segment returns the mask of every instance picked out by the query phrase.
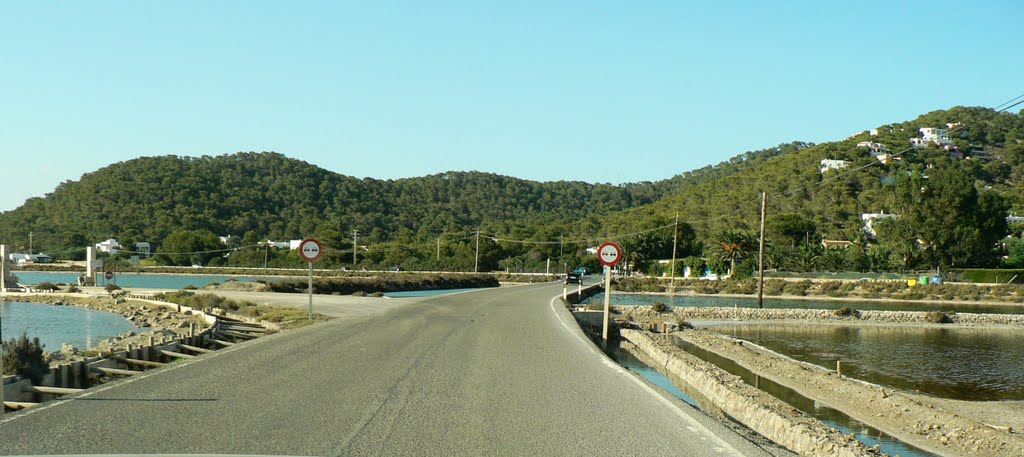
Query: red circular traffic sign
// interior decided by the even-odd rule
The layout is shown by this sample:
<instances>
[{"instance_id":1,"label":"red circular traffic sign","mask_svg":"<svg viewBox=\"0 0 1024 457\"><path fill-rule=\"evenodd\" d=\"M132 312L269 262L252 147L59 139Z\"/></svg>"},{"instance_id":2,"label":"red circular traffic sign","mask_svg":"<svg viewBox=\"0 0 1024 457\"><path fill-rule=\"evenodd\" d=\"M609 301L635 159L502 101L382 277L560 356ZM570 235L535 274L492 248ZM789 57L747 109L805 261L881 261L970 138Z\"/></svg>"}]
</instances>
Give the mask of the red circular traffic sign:
<instances>
[{"instance_id":1,"label":"red circular traffic sign","mask_svg":"<svg viewBox=\"0 0 1024 457\"><path fill-rule=\"evenodd\" d=\"M111 271L106 271L104 275L107 280L111 280L113 277L113 272Z\"/></svg>"},{"instance_id":2,"label":"red circular traffic sign","mask_svg":"<svg viewBox=\"0 0 1024 457\"><path fill-rule=\"evenodd\" d=\"M615 265L622 259L622 249L616 243L610 242L606 242L599 246L597 253L599 260L602 264L610 267Z\"/></svg>"},{"instance_id":3,"label":"red circular traffic sign","mask_svg":"<svg viewBox=\"0 0 1024 457\"><path fill-rule=\"evenodd\" d=\"M301 241L299 247L300 255L308 261L313 262L319 259L323 251L320 241L314 238L308 238Z\"/></svg>"}]
</instances>

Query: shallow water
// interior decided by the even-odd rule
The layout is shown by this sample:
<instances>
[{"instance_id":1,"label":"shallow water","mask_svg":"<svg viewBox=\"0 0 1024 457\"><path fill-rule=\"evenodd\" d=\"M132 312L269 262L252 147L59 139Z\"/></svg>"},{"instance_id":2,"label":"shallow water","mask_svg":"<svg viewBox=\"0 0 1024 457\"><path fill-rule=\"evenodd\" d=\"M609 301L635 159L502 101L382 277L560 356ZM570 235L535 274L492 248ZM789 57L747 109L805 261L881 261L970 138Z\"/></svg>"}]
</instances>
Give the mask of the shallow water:
<instances>
[{"instance_id":1,"label":"shallow water","mask_svg":"<svg viewBox=\"0 0 1024 457\"><path fill-rule=\"evenodd\" d=\"M1024 306L1011 304L1003 305L980 305L967 302L954 304L910 302L873 302L814 300L802 300L771 298L764 298L764 308L817 309L836 309L847 307L862 310L915 311L932 311L1003 314L1024 314ZM679 307L730 307L757 308L756 297L714 297L679 295L672 296L666 295L617 294L612 292L611 303L615 305L652 305L657 302ZM603 303L604 294L600 293L587 299L586 303Z\"/></svg>"},{"instance_id":2,"label":"shallow water","mask_svg":"<svg viewBox=\"0 0 1024 457\"><path fill-rule=\"evenodd\" d=\"M132 287L162 289L181 289L191 285L200 288L215 282L223 283L230 279L241 281L248 281L265 280L269 281L291 279L290 277L278 276L256 276L180 275L133 273L118 273L112 282L122 287ZM73 284L77 284L77 278L83 273L73 272L35 272L19 271L14 274L19 277L19 282L26 284L38 284L43 282ZM106 284L105 279L99 278L98 286Z\"/></svg>"},{"instance_id":3,"label":"shallow water","mask_svg":"<svg viewBox=\"0 0 1024 457\"><path fill-rule=\"evenodd\" d=\"M59 351L63 343L69 343L81 349L93 347L101 340L129 331L140 331L132 323L119 314L70 306L60 306L15 302L0 302L0 324L3 339L7 340L18 337L25 331L30 338L38 336L46 351Z\"/></svg>"},{"instance_id":4,"label":"shallow water","mask_svg":"<svg viewBox=\"0 0 1024 457\"><path fill-rule=\"evenodd\" d=\"M1019 330L921 327L785 324L758 323L716 323L709 329L752 342L796 359L835 369L836 360L840 359L843 375L882 385L948 398L966 400L1024 400L1024 337Z\"/></svg>"}]
</instances>

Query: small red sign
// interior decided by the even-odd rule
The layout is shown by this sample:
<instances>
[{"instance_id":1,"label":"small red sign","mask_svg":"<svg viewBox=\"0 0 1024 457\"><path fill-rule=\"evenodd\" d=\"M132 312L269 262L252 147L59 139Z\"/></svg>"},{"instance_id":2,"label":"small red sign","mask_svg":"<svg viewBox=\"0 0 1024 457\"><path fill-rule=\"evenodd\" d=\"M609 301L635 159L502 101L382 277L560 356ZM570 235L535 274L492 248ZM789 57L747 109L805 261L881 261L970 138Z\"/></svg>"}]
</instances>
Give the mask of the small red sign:
<instances>
[{"instance_id":1,"label":"small red sign","mask_svg":"<svg viewBox=\"0 0 1024 457\"><path fill-rule=\"evenodd\" d=\"M320 241L314 238L309 238L302 240L299 246L300 254L302 257L308 261L313 262L319 259L323 251Z\"/></svg>"},{"instance_id":2,"label":"small red sign","mask_svg":"<svg viewBox=\"0 0 1024 457\"><path fill-rule=\"evenodd\" d=\"M111 271L106 271L104 276L107 280L111 280L113 277L113 272Z\"/></svg>"},{"instance_id":3,"label":"small red sign","mask_svg":"<svg viewBox=\"0 0 1024 457\"><path fill-rule=\"evenodd\" d=\"M604 242L598 249L597 253L599 260L602 264L610 267L615 265L622 259L622 250L616 243L610 242Z\"/></svg>"}]
</instances>

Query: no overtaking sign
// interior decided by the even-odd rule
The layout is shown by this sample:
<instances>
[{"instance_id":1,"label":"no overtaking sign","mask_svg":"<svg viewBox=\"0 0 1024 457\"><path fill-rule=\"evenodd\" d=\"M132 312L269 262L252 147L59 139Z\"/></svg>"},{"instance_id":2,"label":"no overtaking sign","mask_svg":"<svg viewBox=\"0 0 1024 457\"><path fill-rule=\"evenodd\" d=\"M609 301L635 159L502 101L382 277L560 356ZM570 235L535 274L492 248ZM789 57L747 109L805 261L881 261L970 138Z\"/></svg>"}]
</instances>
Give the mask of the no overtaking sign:
<instances>
[{"instance_id":1,"label":"no overtaking sign","mask_svg":"<svg viewBox=\"0 0 1024 457\"><path fill-rule=\"evenodd\" d=\"M319 259L323 250L319 241L314 238L306 238L300 244L300 255L309 262L313 262Z\"/></svg>"},{"instance_id":2,"label":"no overtaking sign","mask_svg":"<svg viewBox=\"0 0 1024 457\"><path fill-rule=\"evenodd\" d=\"M622 259L622 250L616 243L610 242L605 242L598 249L598 254L599 260L602 264L610 267L615 265Z\"/></svg>"}]
</instances>

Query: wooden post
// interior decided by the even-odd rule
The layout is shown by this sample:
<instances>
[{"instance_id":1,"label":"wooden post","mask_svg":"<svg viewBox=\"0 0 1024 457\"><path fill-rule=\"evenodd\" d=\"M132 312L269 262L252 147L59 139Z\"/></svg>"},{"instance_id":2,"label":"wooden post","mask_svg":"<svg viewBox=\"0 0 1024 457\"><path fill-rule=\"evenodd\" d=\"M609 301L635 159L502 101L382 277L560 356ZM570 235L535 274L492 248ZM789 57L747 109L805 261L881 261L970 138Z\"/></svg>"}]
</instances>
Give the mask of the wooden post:
<instances>
[{"instance_id":1,"label":"wooden post","mask_svg":"<svg viewBox=\"0 0 1024 457\"><path fill-rule=\"evenodd\" d=\"M564 281L563 288L563 300L567 302L567 290L568 286L566 281Z\"/></svg>"},{"instance_id":2,"label":"wooden post","mask_svg":"<svg viewBox=\"0 0 1024 457\"><path fill-rule=\"evenodd\" d=\"M842 377L841 368L841 362L838 358L836 361L836 371L838 376L841 377Z\"/></svg>"},{"instance_id":3,"label":"wooden post","mask_svg":"<svg viewBox=\"0 0 1024 457\"><path fill-rule=\"evenodd\" d=\"M760 234L759 257L759 269L758 292L758 308L763 308L764 271L764 251L765 229L765 225L766 205L767 201L766 196L766 192L762 192L761 218L760 223Z\"/></svg>"}]
</instances>

